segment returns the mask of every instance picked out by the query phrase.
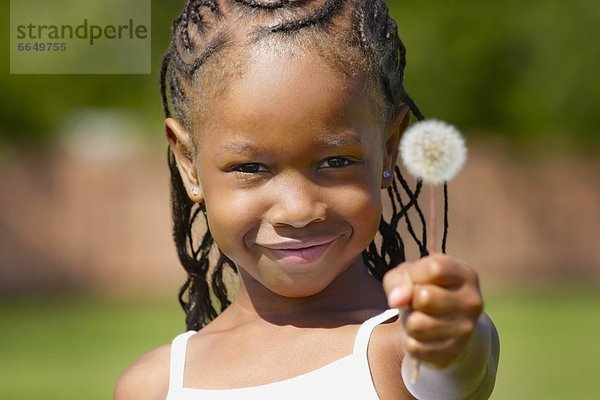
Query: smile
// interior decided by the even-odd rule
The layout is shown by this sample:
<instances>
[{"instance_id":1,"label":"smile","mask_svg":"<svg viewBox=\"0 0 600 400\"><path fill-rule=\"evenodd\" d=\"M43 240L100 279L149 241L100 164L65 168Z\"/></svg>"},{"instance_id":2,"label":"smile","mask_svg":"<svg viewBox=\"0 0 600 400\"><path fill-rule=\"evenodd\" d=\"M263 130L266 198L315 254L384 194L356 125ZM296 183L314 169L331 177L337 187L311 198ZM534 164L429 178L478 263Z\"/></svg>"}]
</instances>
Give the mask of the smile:
<instances>
[{"instance_id":1,"label":"smile","mask_svg":"<svg viewBox=\"0 0 600 400\"><path fill-rule=\"evenodd\" d=\"M285 243L269 245L263 245L262 247L267 248L272 255L279 261L288 264L308 264L318 261L330 247L334 240L330 240L324 243L313 244L304 242L305 243Z\"/></svg>"}]
</instances>

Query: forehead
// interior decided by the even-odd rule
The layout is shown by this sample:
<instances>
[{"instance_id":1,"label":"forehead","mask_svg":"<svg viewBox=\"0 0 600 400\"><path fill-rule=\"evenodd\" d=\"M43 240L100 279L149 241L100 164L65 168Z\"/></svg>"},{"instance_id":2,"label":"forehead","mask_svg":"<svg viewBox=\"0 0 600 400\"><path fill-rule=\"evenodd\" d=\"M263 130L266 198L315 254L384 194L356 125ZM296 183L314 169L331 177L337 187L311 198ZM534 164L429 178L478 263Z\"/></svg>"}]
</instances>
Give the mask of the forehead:
<instances>
[{"instance_id":1,"label":"forehead","mask_svg":"<svg viewBox=\"0 0 600 400\"><path fill-rule=\"evenodd\" d=\"M292 132L295 128L311 125L316 129L327 130L327 126L339 126L356 124L369 125L373 129L380 129L383 121L370 95L369 80L360 75L351 77L341 72L324 59L317 51L298 48L293 51L290 47L280 48L266 44L245 51L243 70L239 75L231 74L225 82L212 82L221 86L222 90L215 92L205 100L203 110L191 119L195 135L207 134L225 123L256 129L269 129L268 124L274 123L273 129L288 129Z\"/></svg>"}]
</instances>

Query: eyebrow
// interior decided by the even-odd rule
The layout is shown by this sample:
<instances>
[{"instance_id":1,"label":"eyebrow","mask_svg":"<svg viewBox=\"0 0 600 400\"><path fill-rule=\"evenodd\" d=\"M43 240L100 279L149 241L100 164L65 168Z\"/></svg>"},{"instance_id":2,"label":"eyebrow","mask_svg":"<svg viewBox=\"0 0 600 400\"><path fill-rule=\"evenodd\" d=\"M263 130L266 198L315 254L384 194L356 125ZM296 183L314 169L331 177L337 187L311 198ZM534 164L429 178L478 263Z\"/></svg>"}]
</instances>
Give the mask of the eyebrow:
<instances>
[{"instance_id":1,"label":"eyebrow","mask_svg":"<svg viewBox=\"0 0 600 400\"><path fill-rule=\"evenodd\" d=\"M364 137L357 132L348 130L338 134L325 135L317 141L315 148L340 148L361 145L364 143ZM249 142L242 140L237 140L224 144L217 150L218 154L255 154L260 152L260 148Z\"/></svg>"},{"instance_id":2,"label":"eyebrow","mask_svg":"<svg viewBox=\"0 0 600 400\"><path fill-rule=\"evenodd\" d=\"M322 147L343 147L356 145L360 145L364 143L364 137L357 132L353 130L348 130L341 133L335 134L327 135L321 140L319 140L319 145Z\"/></svg>"},{"instance_id":3,"label":"eyebrow","mask_svg":"<svg viewBox=\"0 0 600 400\"><path fill-rule=\"evenodd\" d=\"M218 154L225 154L229 153L238 154L251 154L256 152L256 147L251 144L247 142L239 141L235 141L237 142L232 142L225 144L218 149Z\"/></svg>"}]
</instances>

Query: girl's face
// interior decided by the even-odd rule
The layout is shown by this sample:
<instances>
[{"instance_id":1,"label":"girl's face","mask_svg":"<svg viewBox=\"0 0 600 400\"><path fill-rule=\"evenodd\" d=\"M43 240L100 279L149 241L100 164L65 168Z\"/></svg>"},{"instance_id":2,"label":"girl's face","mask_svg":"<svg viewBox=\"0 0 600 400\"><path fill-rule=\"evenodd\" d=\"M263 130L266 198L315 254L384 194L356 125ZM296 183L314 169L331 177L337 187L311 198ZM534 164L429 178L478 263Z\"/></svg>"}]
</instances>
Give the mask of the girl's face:
<instances>
[{"instance_id":1,"label":"girl's face","mask_svg":"<svg viewBox=\"0 0 600 400\"><path fill-rule=\"evenodd\" d=\"M211 100L209 109L200 122L192 122L196 136L197 152L191 180L197 178L206 207L210 230L221 251L235 262L245 280L251 280L282 296L303 297L319 293L352 264L362 264L361 253L376 235L381 213L381 188L390 183L382 180L383 171L393 165L398 132L387 140L388 133L365 92L365 81L344 79L317 55L284 56L276 52L257 51L243 77L233 80L225 93Z\"/></svg>"}]
</instances>

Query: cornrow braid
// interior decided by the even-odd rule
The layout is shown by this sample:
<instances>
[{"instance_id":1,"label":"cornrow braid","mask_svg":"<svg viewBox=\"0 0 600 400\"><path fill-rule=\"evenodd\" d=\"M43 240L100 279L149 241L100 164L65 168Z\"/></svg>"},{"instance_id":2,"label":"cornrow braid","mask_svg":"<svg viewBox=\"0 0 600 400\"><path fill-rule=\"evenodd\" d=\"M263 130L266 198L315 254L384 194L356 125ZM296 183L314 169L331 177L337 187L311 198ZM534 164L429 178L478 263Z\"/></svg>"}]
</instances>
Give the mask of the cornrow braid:
<instances>
[{"instance_id":1,"label":"cornrow braid","mask_svg":"<svg viewBox=\"0 0 600 400\"><path fill-rule=\"evenodd\" d=\"M234 46L242 40L233 36L233 24L243 30L252 24L238 24L240 17L259 20L262 24L251 32L243 31L255 40L278 33L281 41L287 39L281 34L311 32L335 39L336 45L346 46L361 57L360 68L368 70L370 79L374 80L382 98L387 119L405 103L419 120L424 117L403 88L406 49L398 36L396 23L391 19L383 0L187 0L182 11L173 22L171 43L163 58L160 73L160 88L165 116L177 118L191 133L189 88L210 89L199 87L198 76L211 69L206 66L207 61L224 49ZM173 224L173 236L180 261L188 276L179 293L179 300L186 314L187 329L199 330L211 321L230 304L230 293L224 281L224 274L227 270L237 272L235 264L219 251L208 228L204 204L196 204L188 198L173 153L169 147L168 160L171 176L171 200ZM388 222L382 215L378 230L380 239L373 241L363 253L363 258L371 274L380 280L388 270L405 260L405 244L397 229L403 220L421 255L427 255L426 228L424 216L418 202L422 184L418 181L414 191L403 177L399 168L395 166L393 183L387 191L391 201L392 215ZM421 233L417 231L409 216L409 209L415 209L420 221ZM195 240L194 228L198 223L207 226L201 240ZM344 63L344 55L333 59ZM329 29L334 23L337 29Z\"/></svg>"},{"instance_id":2,"label":"cornrow braid","mask_svg":"<svg viewBox=\"0 0 600 400\"><path fill-rule=\"evenodd\" d=\"M281 32L290 32L299 30L313 25L326 24L331 20L331 18L341 10L344 4L345 0L327 0L321 8L311 15L302 19L294 20L288 20L267 29L272 33Z\"/></svg>"},{"instance_id":3,"label":"cornrow braid","mask_svg":"<svg viewBox=\"0 0 600 400\"><path fill-rule=\"evenodd\" d=\"M269 9L278 9L283 7L292 6L300 6L305 4L308 0L295 0L297 1L289 0L262 1L258 0L234 0L237 2L252 8Z\"/></svg>"}]
</instances>

